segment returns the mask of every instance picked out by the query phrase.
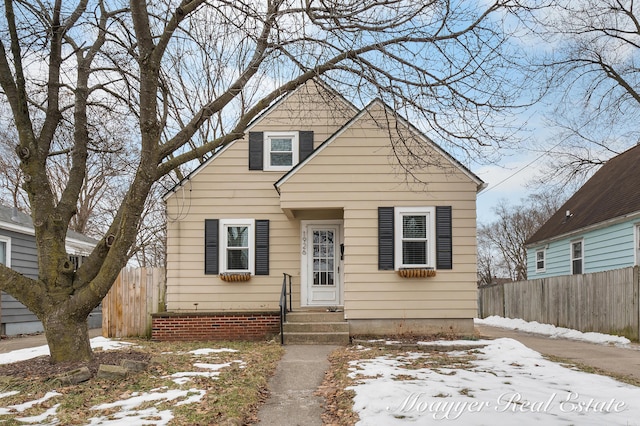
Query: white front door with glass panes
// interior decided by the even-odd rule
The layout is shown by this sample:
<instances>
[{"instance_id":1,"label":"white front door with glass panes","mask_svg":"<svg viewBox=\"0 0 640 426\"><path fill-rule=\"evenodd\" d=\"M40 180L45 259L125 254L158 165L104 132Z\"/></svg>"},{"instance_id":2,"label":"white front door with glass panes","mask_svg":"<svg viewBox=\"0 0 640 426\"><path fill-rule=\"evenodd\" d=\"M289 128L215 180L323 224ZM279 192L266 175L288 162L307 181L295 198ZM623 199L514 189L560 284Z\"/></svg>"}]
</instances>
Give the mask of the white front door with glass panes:
<instances>
[{"instance_id":1,"label":"white front door with glass panes","mask_svg":"<svg viewBox=\"0 0 640 426\"><path fill-rule=\"evenodd\" d=\"M341 223L314 223L312 224L303 224L302 253L302 263L303 276L301 280L302 287L302 304L308 306L337 306L342 305L341 279L342 271L342 264Z\"/></svg>"}]
</instances>

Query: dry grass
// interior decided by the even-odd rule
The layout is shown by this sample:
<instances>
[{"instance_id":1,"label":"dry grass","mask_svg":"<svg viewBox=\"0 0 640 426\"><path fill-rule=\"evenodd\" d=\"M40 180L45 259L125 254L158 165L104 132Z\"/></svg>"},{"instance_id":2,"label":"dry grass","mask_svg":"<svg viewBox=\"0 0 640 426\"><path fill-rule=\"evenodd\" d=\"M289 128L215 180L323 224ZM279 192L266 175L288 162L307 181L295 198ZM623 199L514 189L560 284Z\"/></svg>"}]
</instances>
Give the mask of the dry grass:
<instances>
[{"instance_id":1,"label":"dry grass","mask_svg":"<svg viewBox=\"0 0 640 426\"><path fill-rule=\"evenodd\" d=\"M170 410L174 416L170 425L186 425L251 424L256 422L257 409L268 395L267 383L283 353L283 348L276 343L225 342L221 343L201 342L155 342L127 339L137 345L131 350L106 351L97 358L108 358L114 363L121 358L128 358L147 359L150 367L144 372L131 374L124 380L110 380L94 378L78 385L64 386L53 375L37 374L38 370L31 368L19 369L17 365L10 365L0 368L0 395L14 390L20 393L0 397L0 423L5 425L24 424L15 418L39 415L59 403L55 416L62 425L86 425L91 417L113 415L120 409L92 410L99 404L121 401L150 391L161 392L179 389L188 392L186 398L197 393L190 389L206 391L203 398L196 402L175 406L179 400L148 402L136 409L153 406L159 410ZM169 376L174 373L182 372L205 371L194 366L196 362L217 364L230 363L228 367L221 369L217 379L206 377L195 377L183 384L177 384ZM62 394L19 413L12 412L3 414L2 408L35 400L52 391ZM221 347L235 349L239 352L223 352L197 357L188 352L196 349ZM36 364L44 360L40 359L30 361Z\"/></svg>"}]
</instances>

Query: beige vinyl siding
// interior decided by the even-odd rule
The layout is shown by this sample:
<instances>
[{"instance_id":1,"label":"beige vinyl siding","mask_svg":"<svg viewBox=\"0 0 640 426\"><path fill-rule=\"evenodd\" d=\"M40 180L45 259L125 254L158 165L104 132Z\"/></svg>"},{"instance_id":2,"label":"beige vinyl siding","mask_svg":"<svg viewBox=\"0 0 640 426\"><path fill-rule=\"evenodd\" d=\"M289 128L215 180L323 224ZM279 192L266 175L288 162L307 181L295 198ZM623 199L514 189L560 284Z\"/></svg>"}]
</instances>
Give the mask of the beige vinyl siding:
<instances>
[{"instance_id":1,"label":"beige vinyl siding","mask_svg":"<svg viewBox=\"0 0 640 426\"><path fill-rule=\"evenodd\" d=\"M285 272L294 276L294 296L298 307L300 290L299 221L287 219L281 210L278 194L273 185L284 173L280 172L248 171L248 133L244 139L236 141L218 154L166 199L168 217L167 242L167 310L172 311L190 311L195 310L212 311L277 309L283 276ZM204 224L206 219L224 219L229 218L264 219L270 220L270 276L253 276L248 282L232 283L221 281L218 275L204 275ZM338 130L342 124L355 115L356 111L341 99L335 98L333 104L327 105L322 101L328 96L321 87L310 84L288 97L252 126L251 131L289 131L312 130L316 146ZM309 110L309 103L316 109Z\"/></svg>"},{"instance_id":2,"label":"beige vinyl siding","mask_svg":"<svg viewBox=\"0 0 640 426\"><path fill-rule=\"evenodd\" d=\"M476 311L476 221L475 199L479 183L433 149L430 154L434 164L415 175L424 183L415 183L398 165L389 144L388 133L378 128L372 120L364 116L323 147L322 151L280 185L280 206L296 214L300 211L328 205L344 208L344 299L345 317L349 319L401 319L474 318ZM436 277L425 279L402 279L393 271L378 271L378 253L377 216L379 207L434 206L452 205L453 235L453 270L438 270Z\"/></svg>"},{"instance_id":3,"label":"beige vinyl siding","mask_svg":"<svg viewBox=\"0 0 640 426\"><path fill-rule=\"evenodd\" d=\"M475 199L479 181L432 148L428 153L433 165L416 174L423 183L416 183L399 166L389 144L389 135L365 115L340 131L314 155L279 184L280 195L273 186L285 173L248 170L248 135L229 146L179 187L167 200L168 224L167 259L167 306L170 311L187 311L196 310L260 310L277 308L283 272L293 275L294 308L300 306L300 220L336 218L344 219L344 315L349 319L473 318L476 314L476 220ZM436 277L425 279L402 279L394 271L378 271L377 207L434 206L452 206L453 224L453 270L438 270ZM249 282L227 284L217 276L204 274L204 223L206 219L224 219L229 218L264 219L270 220L270 276L253 276ZM324 91L313 84L281 101L247 131L290 131L313 130L315 147L335 133L356 112L341 100L326 104ZM374 104L371 114L382 113Z\"/></svg>"}]
</instances>

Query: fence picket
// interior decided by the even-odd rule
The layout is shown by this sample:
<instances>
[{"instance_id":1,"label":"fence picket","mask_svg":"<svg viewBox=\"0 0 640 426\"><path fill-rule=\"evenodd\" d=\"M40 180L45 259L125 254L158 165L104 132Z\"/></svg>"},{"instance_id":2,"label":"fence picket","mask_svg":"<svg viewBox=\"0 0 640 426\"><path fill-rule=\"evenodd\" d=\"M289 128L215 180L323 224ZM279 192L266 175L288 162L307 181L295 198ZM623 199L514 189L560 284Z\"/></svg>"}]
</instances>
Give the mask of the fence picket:
<instances>
[{"instance_id":1,"label":"fence picket","mask_svg":"<svg viewBox=\"0 0 640 426\"><path fill-rule=\"evenodd\" d=\"M494 285L479 288L479 317L484 318L493 315L541 322L574 329L586 332L591 331L622 335L634 340L640 340L640 275L637 267L633 267L589 274L553 277Z\"/></svg>"},{"instance_id":2,"label":"fence picket","mask_svg":"<svg viewBox=\"0 0 640 426\"><path fill-rule=\"evenodd\" d=\"M150 337L151 333L151 314L159 311L161 303L164 297L165 277L164 268L124 268L121 272L107 295L103 300L103 318L102 327L107 336L116 338L142 336Z\"/></svg>"}]
</instances>

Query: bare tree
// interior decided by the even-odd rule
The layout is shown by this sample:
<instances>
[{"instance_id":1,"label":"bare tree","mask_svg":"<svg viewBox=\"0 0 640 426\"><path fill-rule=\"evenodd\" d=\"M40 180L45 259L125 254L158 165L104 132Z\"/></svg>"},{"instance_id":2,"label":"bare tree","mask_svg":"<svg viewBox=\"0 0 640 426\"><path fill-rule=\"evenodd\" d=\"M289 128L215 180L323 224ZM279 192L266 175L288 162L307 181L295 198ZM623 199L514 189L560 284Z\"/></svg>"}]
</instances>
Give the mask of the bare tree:
<instances>
[{"instance_id":1,"label":"bare tree","mask_svg":"<svg viewBox=\"0 0 640 426\"><path fill-rule=\"evenodd\" d=\"M247 124L276 100L311 79L323 77L356 103L378 96L423 126L434 140L459 147L475 155L483 147L509 140L498 127L523 88L512 71L519 53L509 43L501 21L511 12L511 0L477 3L437 0L422 2L399 0L368 1L314 0L215 1L195 0L145 2L114 0L43 1L5 0L0 31L0 86L11 111L18 140L16 146L36 233L39 279L33 280L0 266L0 287L26 305L43 322L53 362L91 358L86 317L107 293L135 244L145 205L155 185L189 163L204 158L223 145L242 137ZM65 252L65 234L77 212L81 193L94 161L89 149L96 140L92 129L101 129L94 117L104 117L135 130L128 139L136 145L132 174L122 179L123 197L113 204L113 220L88 259L75 272ZM68 176L62 192L53 191L49 170L62 123L70 123ZM200 80L202 74L216 77Z\"/></svg>"},{"instance_id":2,"label":"bare tree","mask_svg":"<svg viewBox=\"0 0 640 426\"><path fill-rule=\"evenodd\" d=\"M526 240L543 224L553 215L564 199L562 193L554 192L534 194L521 201L521 204L514 206L510 205L505 201L501 202L495 209L497 220L489 224L481 224L478 229L479 262L479 285L485 285L490 284L497 273L503 274L501 278L508 278L514 281L525 280L527 276L527 255L525 245Z\"/></svg>"},{"instance_id":3,"label":"bare tree","mask_svg":"<svg viewBox=\"0 0 640 426\"><path fill-rule=\"evenodd\" d=\"M609 159L638 143L640 139L640 130L637 125L640 115L640 70L637 65L640 58L640 12L633 0L547 0L548 7L533 15L532 27L549 47L541 65L554 94L549 100L555 106L547 117L547 125L554 131L542 150L548 152L548 162L539 179L542 184L557 183L561 186L570 183L582 184L592 173Z\"/></svg>"}]
</instances>

